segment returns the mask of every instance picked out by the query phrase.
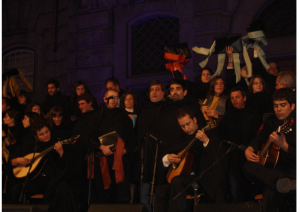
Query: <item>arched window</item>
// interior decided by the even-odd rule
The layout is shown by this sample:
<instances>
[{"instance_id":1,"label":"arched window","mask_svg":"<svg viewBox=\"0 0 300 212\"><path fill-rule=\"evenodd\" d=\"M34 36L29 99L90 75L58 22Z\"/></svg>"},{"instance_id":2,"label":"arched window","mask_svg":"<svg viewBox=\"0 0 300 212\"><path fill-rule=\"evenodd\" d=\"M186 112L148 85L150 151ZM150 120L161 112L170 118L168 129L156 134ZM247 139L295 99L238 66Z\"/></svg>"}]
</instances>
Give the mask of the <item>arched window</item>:
<instances>
[{"instance_id":1,"label":"arched window","mask_svg":"<svg viewBox=\"0 0 300 212\"><path fill-rule=\"evenodd\" d=\"M276 0L271 3L270 2L266 2L270 4L262 11L257 19L259 19L263 21L265 25L265 32L267 37L270 38L274 38L288 36L292 36L296 35L296 0Z\"/></svg>"},{"instance_id":2,"label":"arched window","mask_svg":"<svg viewBox=\"0 0 300 212\"><path fill-rule=\"evenodd\" d=\"M131 33L130 46L129 57L131 57L129 60L128 75L141 75L157 73L167 72L164 65L164 61L163 57L164 53L164 47L171 44L179 43L179 19L174 17L166 16L160 16L159 15L155 16L147 17L138 21L131 25Z\"/></svg>"},{"instance_id":3,"label":"arched window","mask_svg":"<svg viewBox=\"0 0 300 212\"><path fill-rule=\"evenodd\" d=\"M14 68L18 68L24 75L30 84L33 86L34 80L34 52L26 49L18 49L20 50L15 50L8 53L3 56L3 72L5 72L9 70ZM21 90L22 89L29 91L27 88L17 75L15 77L16 81Z\"/></svg>"}]
</instances>

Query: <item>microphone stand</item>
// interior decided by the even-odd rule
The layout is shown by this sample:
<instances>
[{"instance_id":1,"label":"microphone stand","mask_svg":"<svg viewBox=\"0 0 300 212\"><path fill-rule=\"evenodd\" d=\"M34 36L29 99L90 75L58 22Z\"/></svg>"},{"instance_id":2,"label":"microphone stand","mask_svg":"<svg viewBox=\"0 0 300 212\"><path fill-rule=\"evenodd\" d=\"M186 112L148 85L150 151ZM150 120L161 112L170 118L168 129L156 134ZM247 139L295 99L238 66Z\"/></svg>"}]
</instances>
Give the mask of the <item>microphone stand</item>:
<instances>
[{"instance_id":1,"label":"microphone stand","mask_svg":"<svg viewBox=\"0 0 300 212\"><path fill-rule=\"evenodd\" d=\"M236 146L233 146L229 147L225 153L219 158L210 166L205 170L197 177L188 185L172 199L175 200L185 191L191 186L195 183L196 183L196 181L200 180L204 173L205 173L210 169L216 164L226 155L232 150L236 148Z\"/></svg>"},{"instance_id":2,"label":"microphone stand","mask_svg":"<svg viewBox=\"0 0 300 212\"><path fill-rule=\"evenodd\" d=\"M153 175L151 184L150 195L150 200L149 202L152 206L153 207L153 211L155 211L155 198L153 196L154 191L154 187L156 171L157 160L158 150L159 144L163 142L159 140L150 134L147 134L156 141L156 145L155 158L154 162Z\"/></svg>"},{"instance_id":3,"label":"microphone stand","mask_svg":"<svg viewBox=\"0 0 300 212\"><path fill-rule=\"evenodd\" d=\"M94 139L96 136L96 134L95 134L90 141L90 144L86 154L85 159L86 161L89 157L88 172L89 179L88 194L88 207L89 207L91 200L91 185L92 175L92 171L94 156ZM102 116L104 109L105 107L106 109L105 103L104 103L101 108L99 120L99 124L100 124Z\"/></svg>"},{"instance_id":4,"label":"microphone stand","mask_svg":"<svg viewBox=\"0 0 300 212\"><path fill-rule=\"evenodd\" d=\"M146 136L144 138L145 142L140 144L141 146L141 174L140 181L141 179L140 186L140 203L143 203L143 180L144 174L143 176L144 170L144 165L145 161L144 161L147 157L146 152L147 154L147 147L149 144L149 131L157 120L158 120L163 103L163 100L160 104L159 109L157 115L155 119L151 124L146 133ZM149 148L151 149L150 145ZM149 202L151 202L150 200Z\"/></svg>"}]
</instances>

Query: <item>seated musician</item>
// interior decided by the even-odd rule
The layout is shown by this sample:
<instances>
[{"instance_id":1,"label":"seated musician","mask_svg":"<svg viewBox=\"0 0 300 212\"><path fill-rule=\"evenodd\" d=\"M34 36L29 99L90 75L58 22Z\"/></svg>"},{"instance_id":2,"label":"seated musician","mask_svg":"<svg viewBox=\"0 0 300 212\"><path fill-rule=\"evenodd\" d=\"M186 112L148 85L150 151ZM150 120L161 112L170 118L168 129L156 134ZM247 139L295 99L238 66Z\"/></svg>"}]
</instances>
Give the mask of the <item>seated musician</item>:
<instances>
[{"instance_id":1,"label":"seated musician","mask_svg":"<svg viewBox=\"0 0 300 212\"><path fill-rule=\"evenodd\" d=\"M295 193L296 165L296 122L295 117L296 97L295 92L288 88L283 88L276 91L275 92L272 97L274 110L275 114L269 117L264 123L264 127L262 131L249 145L245 152L245 155L248 161L243 167L243 170L247 178L256 184L264 188L263 195L263 199L262 203L264 212L270 212L277 211L279 206L284 205L283 198L286 194L291 194ZM273 163L270 167L264 166L260 163L260 157L256 154L261 147L269 139L273 143L280 147L278 162ZM276 132L277 128L288 122L291 117L295 120L291 127L292 131L284 135L281 131ZM277 152L274 159L275 162L277 158ZM273 154L268 157L273 158Z\"/></svg>"},{"instance_id":2,"label":"seated musician","mask_svg":"<svg viewBox=\"0 0 300 212\"><path fill-rule=\"evenodd\" d=\"M24 192L26 198L36 194L44 194L44 199L45 203L49 204L49 211L78 211L78 209L75 197L75 187L72 180L71 171L71 165L73 161L72 152L70 148L66 148L62 146L61 142L58 142L51 138L51 132L47 123L43 121L40 121L33 126L32 127L37 139L36 150L29 148L28 147L26 155L24 150L22 155L20 155L10 160L13 167L30 165L32 156L28 157L25 156L31 153L40 153L51 147L53 147L55 151L51 151L44 156L37 166L32 165L31 169L34 171L28 175L28 181L25 187ZM24 177L11 188L12 203L18 203L23 187L28 170L26 171L21 171Z\"/></svg>"},{"instance_id":3,"label":"seated musician","mask_svg":"<svg viewBox=\"0 0 300 212\"><path fill-rule=\"evenodd\" d=\"M194 188L190 187L184 192L174 201L173 198L189 184L199 175L216 161L219 145L219 139L209 131L205 133L199 129L197 120L192 111L189 107L182 107L177 112L177 119L179 124L186 135L185 139L191 141L196 137L197 139L192 148L195 152L194 160L187 163L193 163L190 175L185 175L187 176L180 175L173 178L170 185L164 185L156 187L155 200L155 211L186 211L187 207L186 198L187 193L192 193ZM216 202L220 203L224 201L224 194L225 188L224 188L226 164L225 165L226 160L222 160L210 169L196 182L199 184L198 194L203 193L204 192L209 202ZM168 154L163 157L163 163L166 168L171 163L179 163L181 160L177 154ZM182 150L175 146L169 153L175 153ZM223 153L221 150L219 157Z\"/></svg>"}]
</instances>

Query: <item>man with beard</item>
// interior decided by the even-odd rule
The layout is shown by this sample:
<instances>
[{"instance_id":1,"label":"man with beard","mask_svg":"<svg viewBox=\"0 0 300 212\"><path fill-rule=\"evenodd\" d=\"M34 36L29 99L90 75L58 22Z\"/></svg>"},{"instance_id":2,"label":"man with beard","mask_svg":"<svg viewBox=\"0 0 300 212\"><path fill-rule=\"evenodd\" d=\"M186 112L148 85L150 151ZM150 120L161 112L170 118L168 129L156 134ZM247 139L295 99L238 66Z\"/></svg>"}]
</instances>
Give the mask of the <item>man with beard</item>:
<instances>
[{"instance_id":1,"label":"man with beard","mask_svg":"<svg viewBox=\"0 0 300 212\"><path fill-rule=\"evenodd\" d=\"M172 212L181 211L186 211L187 208L186 195L193 192L193 188L191 186L175 200L173 198L178 194L198 176L203 173L204 170L207 170L197 182L199 185L198 193L205 193L207 196L208 202L215 202L220 203L224 202L225 180L226 179L225 174L226 172L224 164L226 161L222 160L212 168L208 169L216 160L220 143L220 139L209 131L204 133L199 126L197 119L192 111L189 107L183 107L178 110L176 115L179 126L185 134L184 138L182 138L182 143L190 143L193 139L197 138L188 154L195 152L195 154L191 170L189 175L182 175L176 176L172 179L171 184L161 185L156 188L155 211L161 212L168 211ZM176 154L182 150L179 145L174 145L164 157L162 160L164 167L168 167L172 163L177 164L181 162L180 157ZM223 150L222 149L219 156L223 154ZM188 163L192 161L187 161Z\"/></svg>"},{"instance_id":2,"label":"man with beard","mask_svg":"<svg viewBox=\"0 0 300 212\"><path fill-rule=\"evenodd\" d=\"M154 127L150 130L150 134L157 138L161 142L158 147L158 151L157 164L156 169L155 182L151 182L158 186L167 184L166 175L168 170L164 169L162 162L161 164L162 157L172 149L174 148L183 150L188 145L188 141L184 139L185 133L181 129L179 125L176 117L176 113L178 109L184 106L190 107L194 114L198 122L199 130L206 126L206 122L201 111L197 101L192 99L184 99L187 94L187 89L184 81L180 79L173 78L170 84L170 94L173 101L166 102L163 106L161 110L161 114L158 119Z\"/></svg>"}]
</instances>

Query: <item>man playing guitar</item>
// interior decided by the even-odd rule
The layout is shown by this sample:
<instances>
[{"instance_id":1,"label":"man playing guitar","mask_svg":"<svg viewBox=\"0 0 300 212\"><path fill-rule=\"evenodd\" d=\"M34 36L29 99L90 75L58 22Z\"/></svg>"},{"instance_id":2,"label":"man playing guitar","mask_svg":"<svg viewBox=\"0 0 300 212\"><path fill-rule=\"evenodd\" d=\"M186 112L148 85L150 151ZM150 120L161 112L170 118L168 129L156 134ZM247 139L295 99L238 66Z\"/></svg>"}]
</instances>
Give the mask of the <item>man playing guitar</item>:
<instances>
[{"instance_id":1,"label":"man playing guitar","mask_svg":"<svg viewBox=\"0 0 300 212\"><path fill-rule=\"evenodd\" d=\"M187 191L183 192L174 202L173 198L195 179L197 175L201 174L203 170L205 170L216 161L220 140L208 130L205 134L203 131L199 130L197 120L192 111L189 107L182 107L177 112L177 119L180 126L186 134L186 139L191 141L192 139L197 138L197 139L192 148L195 152L193 164L189 175L180 175L173 178L170 185L164 185L156 187L155 211L185 211L187 207L186 202L186 194L194 191L191 186ZM224 188L223 184L225 177L225 167L222 161L208 170L198 182L199 186L198 193L204 192L208 197L208 202L222 202L224 199ZM162 160L165 167L172 163L180 163L181 160L177 154L166 154ZM174 150L169 153L176 152L174 146ZM220 155L224 154L220 150Z\"/></svg>"},{"instance_id":2,"label":"man playing guitar","mask_svg":"<svg viewBox=\"0 0 300 212\"><path fill-rule=\"evenodd\" d=\"M295 91L289 88L283 88L276 91L272 96L275 115L270 116L264 123L264 127L262 131L249 145L245 152L245 155L248 161L243 167L243 170L247 178L256 184L264 188L263 195L263 212L269 212L276 211L280 205L285 205L282 201L284 196L282 193L289 194L295 193L296 165L296 125L295 116L296 98ZM276 161L273 167L269 168L261 164L261 157L256 154L260 148L267 140L277 145L280 149L274 161ZM289 130L284 130L288 134L284 134L282 130L275 130L280 126L285 126ZM271 153L268 157L272 157Z\"/></svg>"}]
</instances>

